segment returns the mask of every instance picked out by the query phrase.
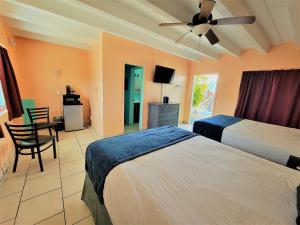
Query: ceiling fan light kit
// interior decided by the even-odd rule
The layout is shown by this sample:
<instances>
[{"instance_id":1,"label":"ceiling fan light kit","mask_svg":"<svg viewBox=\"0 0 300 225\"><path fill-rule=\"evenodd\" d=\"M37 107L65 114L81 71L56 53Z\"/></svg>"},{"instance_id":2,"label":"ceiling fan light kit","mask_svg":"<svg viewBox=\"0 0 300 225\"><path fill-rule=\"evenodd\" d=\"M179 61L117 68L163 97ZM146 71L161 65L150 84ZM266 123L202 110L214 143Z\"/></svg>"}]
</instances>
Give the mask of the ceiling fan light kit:
<instances>
[{"instance_id":1,"label":"ceiling fan light kit","mask_svg":"<svg viewBox=\"0 0 300 225\"><path fill-rule=\"evenodd\" d=\"M217 19L213 19L212 11L216 3L216 0L204 0L199 3L200 12L194 15L191 22L164 23L158 25L162 27L181 26L187 26L191 29L185 33L176 40L175 43L179 43L187 34L191 32L195 34L201 38L204 34L206 38L207 38L211 45L213 45L219 42L219 40L217 36L211 27L219 25L230 25L253 24L257 18L254 16L247 16L233 17Z\"/></svg>"}]
</instances>

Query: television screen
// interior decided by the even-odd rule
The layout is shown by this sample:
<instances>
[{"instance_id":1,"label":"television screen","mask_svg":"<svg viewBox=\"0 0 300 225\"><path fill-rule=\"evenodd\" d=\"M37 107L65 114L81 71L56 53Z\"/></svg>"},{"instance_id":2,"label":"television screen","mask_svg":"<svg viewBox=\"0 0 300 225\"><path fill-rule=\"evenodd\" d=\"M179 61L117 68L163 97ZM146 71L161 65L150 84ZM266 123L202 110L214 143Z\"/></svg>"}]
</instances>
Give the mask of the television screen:
<instances>
[{"instance_id":1,"label":"television screen","mask_svg":"<svg viewBox=\"0 0 300 225\"><path fill-rule=\"evenodd\" d=\"M169 84L171 81L173 77L175 71L174 69L161 66L158 66L157 64L154 75L154 80L152 80L156 83L164 83Z\"/></svg>"}]
</instances>

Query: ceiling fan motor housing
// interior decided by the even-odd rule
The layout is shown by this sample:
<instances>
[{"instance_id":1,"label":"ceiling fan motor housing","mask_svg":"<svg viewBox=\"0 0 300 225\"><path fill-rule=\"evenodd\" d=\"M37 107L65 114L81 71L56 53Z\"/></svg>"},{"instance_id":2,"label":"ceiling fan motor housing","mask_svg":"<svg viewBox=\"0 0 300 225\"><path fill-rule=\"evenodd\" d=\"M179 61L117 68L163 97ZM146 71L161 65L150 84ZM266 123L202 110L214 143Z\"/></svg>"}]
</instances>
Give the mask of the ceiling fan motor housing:
<instances>
[{"instance_id":1,"label":"ceiling fan motor housing","mask_svg":"<svg viewBox=\"0 0 300 225\"><path fill-rule=\"evenodd\" d=\"M209 23L211 22L213 18L212 14L209 14L211 15L207 18L202 17L200 18L199 14L201 13L198 13L194 15L192 21L193 26L195 26L201 24Z\"/></svg>"}]
</instances>

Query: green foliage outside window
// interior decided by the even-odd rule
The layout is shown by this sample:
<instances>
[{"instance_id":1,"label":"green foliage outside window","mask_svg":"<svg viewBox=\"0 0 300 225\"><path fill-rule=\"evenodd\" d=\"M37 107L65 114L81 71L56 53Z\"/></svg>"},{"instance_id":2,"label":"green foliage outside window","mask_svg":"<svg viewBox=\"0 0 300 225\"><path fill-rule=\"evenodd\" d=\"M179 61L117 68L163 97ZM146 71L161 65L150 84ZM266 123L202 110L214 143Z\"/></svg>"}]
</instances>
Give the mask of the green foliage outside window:
<instances>
[{"instance_id":1,"label":"green foliage outside window","mask_svg":"<svg viewBox=\"0 0 300 225\"><path fill-rule=\"evenodd\" d=\"M196 79L194 87L193 100L193 107L199 107L205 96L204 95L208 87L208 83L206 83L207 79L207 77L203 77L197 76Z\"/></svg>"}]
</instances>

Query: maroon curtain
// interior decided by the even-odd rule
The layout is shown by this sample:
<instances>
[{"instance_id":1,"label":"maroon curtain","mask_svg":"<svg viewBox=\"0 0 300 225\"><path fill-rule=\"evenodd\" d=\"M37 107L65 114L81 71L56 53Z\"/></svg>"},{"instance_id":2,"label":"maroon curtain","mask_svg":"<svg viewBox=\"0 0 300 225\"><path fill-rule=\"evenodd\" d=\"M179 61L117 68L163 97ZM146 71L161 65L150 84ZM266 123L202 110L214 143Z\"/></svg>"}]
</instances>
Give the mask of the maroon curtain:
<instances>
[{"instance_id":1,"label":"maroon curtain","mask_svg":"<svg viewBox=\"0 0 300 225\"><path fill-rule=\"evenodd\" d=\"M294 70L259 71L252 71L244 72L242 78L239 92L239 96L235 114L235 116L268 123L295 128L300 128L300 72L299 68Z\"/></svg>"},{"instance_id":2,"label":"maroon curtain","mask_svg":"<svg viewBox=\"0 0 300 225\"><path fill-rule=\"evenodd\" d=\"M23 112L23 108L22 106L21 99L18 87L17 82L13 68L9 58L8 53L6 49L0 46L0 79L2 86L4 96L7 109L9 118L9 120L22 116ZM0 130L0 137L2 136L3 138L3 132L1 128Z\"/></svg>"}]
</instances>

